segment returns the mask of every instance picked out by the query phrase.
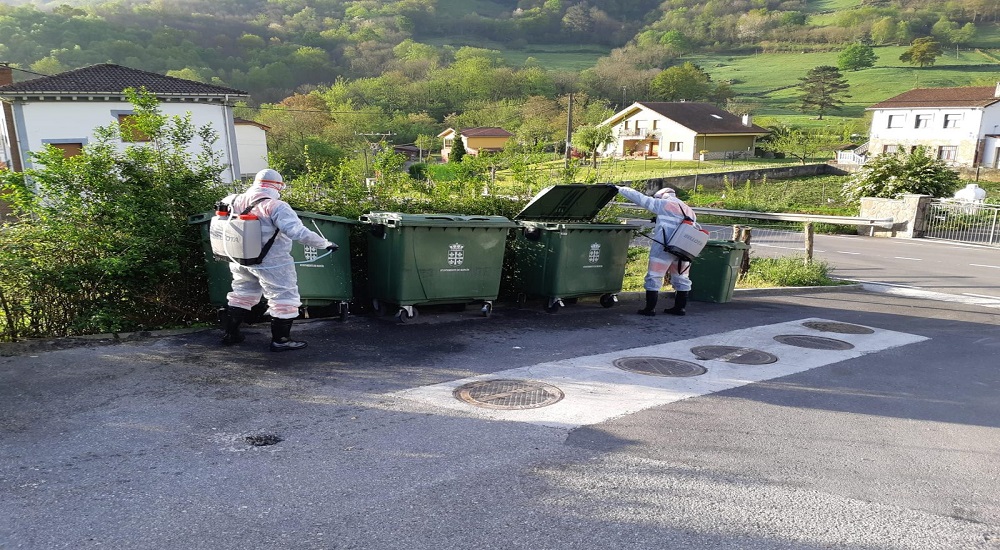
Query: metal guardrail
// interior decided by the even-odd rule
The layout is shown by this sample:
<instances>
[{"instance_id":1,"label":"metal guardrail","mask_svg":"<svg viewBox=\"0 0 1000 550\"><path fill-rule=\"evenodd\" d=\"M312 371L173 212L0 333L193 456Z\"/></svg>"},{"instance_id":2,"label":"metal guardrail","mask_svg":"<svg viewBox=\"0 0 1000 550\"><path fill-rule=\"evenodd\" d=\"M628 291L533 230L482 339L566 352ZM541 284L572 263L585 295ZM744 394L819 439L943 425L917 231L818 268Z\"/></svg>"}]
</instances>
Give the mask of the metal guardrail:
<instances>
[{"instance_id":1,"label":"metal guardrail","mask_svg":"<svg viewBox=\"0 0 1000 550\"><path fill-rule=\"evenodd\" d=\"M824 223L842 225L866 226L884 228L892 228L894 223L893 218L871 218L840 216L788 213L770 213L697 207L691 207L696 214L712 215L726 217L779 221L786 221L808 223ZM637 209L643 209L637 205L626 203L617 203L614 205Z\"/></svg>"}]
</instances>

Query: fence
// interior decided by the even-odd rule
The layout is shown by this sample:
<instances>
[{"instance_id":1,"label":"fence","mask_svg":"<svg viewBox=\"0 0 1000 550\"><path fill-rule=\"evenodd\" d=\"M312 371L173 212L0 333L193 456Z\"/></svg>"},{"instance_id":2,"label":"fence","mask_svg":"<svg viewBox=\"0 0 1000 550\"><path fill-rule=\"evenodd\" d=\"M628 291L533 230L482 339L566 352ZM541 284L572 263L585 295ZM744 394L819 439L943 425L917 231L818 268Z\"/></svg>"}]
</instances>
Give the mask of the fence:
<instances>
[{"instance_id":1,"label":"fence","mask_svg":"<svg viewBox=\"0 0 1000 550\"><path fill-rule=\"evenodd\" d=\"M730 227L707 224L711 239L737 240L748 244L756 254L770 257L786 255L792 253L803 255L807 261L813 259L814 223L820 223L875 228L893 227L894 222L892 218L876 218L818 215L787 213L769 213L694 207L693 211L700 216L716 216L735 219L762 220L771 224L737 225ZM802 230L798 231L787 224L779 226L772 222L795 222L802 223ZM620 204L626 208L642 209L634 205ZM636 244L646 244L640 240Z\"/></svg>"},{"instance_id":2,"label":"fence","mask_svg":"<svg viewBox=\"0 0 1000 550\"><path fill-rule=\"evenodd\" d=\"M930 201L925 219L924 237L995 246L1000 246L1000 206L963 201L941 199Z\"/></svg>"}]
</instances>

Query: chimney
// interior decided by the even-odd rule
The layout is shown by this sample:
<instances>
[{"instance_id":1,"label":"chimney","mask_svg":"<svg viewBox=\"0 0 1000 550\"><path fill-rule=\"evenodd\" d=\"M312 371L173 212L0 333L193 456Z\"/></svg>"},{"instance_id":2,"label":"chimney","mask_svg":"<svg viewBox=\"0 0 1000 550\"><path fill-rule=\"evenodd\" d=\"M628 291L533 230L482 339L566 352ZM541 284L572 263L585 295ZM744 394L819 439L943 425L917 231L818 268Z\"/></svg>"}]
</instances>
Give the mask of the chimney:
<instances>
[{"instance_id":1,"label":"chimney","mask_svg":"<svg viewBox=\"0 0 1000 550\"><path fill-rule=\"evenodd\" d=\"M6 132L9 142L10 169L16 172L20 172L23 168L20 156L20 151L13 116L13 111L10 103L5 101L0 101L2 105L3 118L6 125ZM8 63L4 62L0 64L0 86L13 84L12 70ZM4 146L1 142L0 146Z\"/></svg>"},{"instance_id":2,"label":"chimney","mask_svg":"<svg viewBox=\"0 0 1000 550\"><path fill-rule=\"evenodd\" d=\"M742 115L742 124L747 127L753 126L752 125L752 119L751 115L748 113Z\"/></svg>"}]
</instances>

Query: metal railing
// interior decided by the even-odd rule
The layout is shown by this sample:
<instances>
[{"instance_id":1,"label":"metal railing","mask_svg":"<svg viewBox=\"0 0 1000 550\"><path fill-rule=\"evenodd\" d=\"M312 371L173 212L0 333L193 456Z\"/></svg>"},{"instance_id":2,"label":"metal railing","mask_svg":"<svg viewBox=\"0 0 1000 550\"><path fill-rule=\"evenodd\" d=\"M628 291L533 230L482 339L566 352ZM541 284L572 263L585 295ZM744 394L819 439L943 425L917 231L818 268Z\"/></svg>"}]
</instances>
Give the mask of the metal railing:
<instances>
[{"instance_id":1,"label":"metal railing","mask_svg":"<svg viewBox=\"0 0 1000 550\"><path fill-rule=\"evenodd\" d=\"M875 228L891 228L894 224L893 218L873 218L787 213L770 213L697 207L691 207L698 216L706 215L753 220L762 220L774 222L799 222L803 224L801 232L787 227L754 227L733 225L730 236L725 229L715 229L710 232L710 238L739 240L746 243L755 249L767 249L767 256L782 255L783 250L803 254L808 261L813 257L814 223L841 225ZM636 205L627 203L615 203L619 206L646 211Z\"/></svg>"},{"instance_id":2,"label":"metal railing","mask_svg":"<svg viewBox=\"0 0 1000 550\"><path fill-rule=\"evenodd\" d=\"M931 200L926 213L924 233L924 237L1000 247L1000 206L973 202L947 199Z\"/></svg>"}]
</instances>

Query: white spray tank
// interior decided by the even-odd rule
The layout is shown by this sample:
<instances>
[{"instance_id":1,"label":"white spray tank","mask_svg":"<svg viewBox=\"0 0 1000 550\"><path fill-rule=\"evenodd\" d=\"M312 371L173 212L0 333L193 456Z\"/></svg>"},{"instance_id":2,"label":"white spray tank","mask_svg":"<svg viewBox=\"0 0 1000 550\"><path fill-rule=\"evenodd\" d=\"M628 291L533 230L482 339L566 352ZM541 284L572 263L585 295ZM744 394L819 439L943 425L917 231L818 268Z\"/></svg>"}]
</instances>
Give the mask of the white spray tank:
<instances>
[{"instance_id":1,"label":"white spray tank","mask_svg":"<svg viewBox=\"0 0 1000 550\"><path fill-rule=\"evenodd\" d=\"M251 213L232 214L228 204L221 202L217 206L216 215L210 220L210 238L213 254L223 261L230 261L244 265L254 265L260 263L262 254L262 234L261 223L257 216Z\"/></svg>"},{"instance_id":2,"label":"white spray tank","mask_svg":"<svg viewBox=\"0 0 1000 550\"><path fill-rule=\"evenodd\" d=\"M986 191L974 183L965 185L967 186L954 194L954 199L972 202L982 203L986 196Z\"/></svg>"}]
</instances>

